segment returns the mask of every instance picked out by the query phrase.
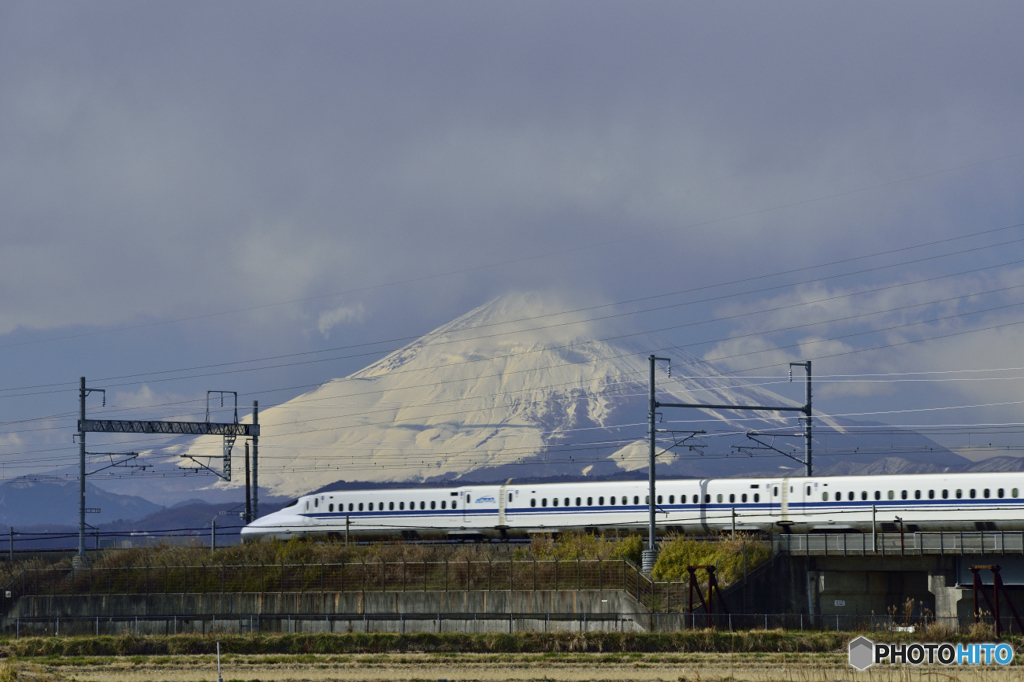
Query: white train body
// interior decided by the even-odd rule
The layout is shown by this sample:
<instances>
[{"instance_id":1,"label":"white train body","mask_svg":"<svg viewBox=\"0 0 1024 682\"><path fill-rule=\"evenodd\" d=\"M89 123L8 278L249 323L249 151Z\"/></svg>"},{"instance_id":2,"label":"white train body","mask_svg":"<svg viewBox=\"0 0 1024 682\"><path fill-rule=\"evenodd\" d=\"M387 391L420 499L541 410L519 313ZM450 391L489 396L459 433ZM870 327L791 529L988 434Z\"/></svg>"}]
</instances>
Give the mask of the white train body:
<instances>
[{"instance_id":1,"label":"white train body","mask_svg":"<svg viewBox=\"0 0 1024 682\"><path fill-rule=\"evenodd\" d=\"M658 480L656 492L658 532L705 534L730 529L775 532L871 531L873 522L878 530L897 530L900 518L905 532L927 531L1024 530L1024 472L863 476ZM328 492L301 497L289 506L252 522L242 530L243 540L320 535L360 538L398 536L410 538L466 539L524 537L534 533L645 531L649 522L647 481L517 484L511 481L505 484L426 489L402 489Z\"/></svg>"}]
</instances>

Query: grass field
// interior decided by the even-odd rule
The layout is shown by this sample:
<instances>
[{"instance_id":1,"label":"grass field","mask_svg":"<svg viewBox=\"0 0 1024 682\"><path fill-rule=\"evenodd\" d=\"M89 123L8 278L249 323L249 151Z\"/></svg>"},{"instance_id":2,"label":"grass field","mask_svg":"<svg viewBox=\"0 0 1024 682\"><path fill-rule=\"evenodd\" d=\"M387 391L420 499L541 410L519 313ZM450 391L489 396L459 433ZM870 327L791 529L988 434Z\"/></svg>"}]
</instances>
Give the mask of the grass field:
<instances>
[{"instance_id":1,"label":"grass field","mask_svg":"<svg viewBox=\"0 0 1024 682\"><path fill-rule=\"evenodd\" d=\"M573 681L624 680L789 682L832 682L836 680L862 680L876 682L952 681L989 682L1021 679L1021 667L994 669L923 667L876 667L860 674L848 667L844 653L783 654L777 653L652 654L648 653L436 654L355 654L223 655L221 672L224 680L296 681L305 680L385 681L470 680L514 682L532 680ZM45 657L10 660L0 667L0 682L11 680L112 680L118 682L188 682L217 679L216 656L204 655L153 656Z\"/></svg>"},{"instance_id":2,"label":"grass field","mask_svg":"<svg viewBox=\"0 0 1024 682\"><path fill-rule=\"evenodd\" d=\"M738 632L701 631L650 635L583 633L500 635L341 635L221 636L222 679L267 681L332 680L372 681L383 680L519 681L660 680L678 681L829 682L837 680L869 680L873 682L989 682L1024 679L1024 666L999 667L877 666L861 674L847 666L846 645L855 634L769 631ZM128 682L188 682L217 679L216 636L138 637L26 638L0 641L0 681L109 680ZM958 639L991 639L979 632L966 634Z\"/></svg>"}]
</instances>

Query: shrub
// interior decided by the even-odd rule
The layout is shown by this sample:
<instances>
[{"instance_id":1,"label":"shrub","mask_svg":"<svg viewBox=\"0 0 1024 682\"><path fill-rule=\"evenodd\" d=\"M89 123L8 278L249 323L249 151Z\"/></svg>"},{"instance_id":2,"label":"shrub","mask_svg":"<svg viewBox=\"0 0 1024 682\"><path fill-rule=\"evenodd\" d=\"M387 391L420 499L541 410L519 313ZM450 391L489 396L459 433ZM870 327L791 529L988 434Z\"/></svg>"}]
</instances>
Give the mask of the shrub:
<instances>
[{"instance_id":1,"label":"shrub","mask_svg":"<svg viewBox=\"0 0 1024 682\"><path fill-rule=\"evenodd\" d=\"M716 573L719 584L724 586L742 577L744 558L742 552L746 552L746 567L748 572L770 558L771 550L767 543L755 542L741 538L735 540L709 541L677 536L663 547L652 573L653 579L672 581L688 579L687 567L697 565L713 565L717 567Z\"/></svg>"}]
</instances>

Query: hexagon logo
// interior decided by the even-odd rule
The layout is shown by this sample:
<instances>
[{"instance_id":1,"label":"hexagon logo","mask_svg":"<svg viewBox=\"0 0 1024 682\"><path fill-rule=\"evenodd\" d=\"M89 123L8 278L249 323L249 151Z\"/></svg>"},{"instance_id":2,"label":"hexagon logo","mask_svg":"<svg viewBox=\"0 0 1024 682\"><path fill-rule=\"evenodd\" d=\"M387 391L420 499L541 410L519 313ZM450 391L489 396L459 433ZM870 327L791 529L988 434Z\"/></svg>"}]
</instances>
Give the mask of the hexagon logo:
<instances>
[{"instance_id":1,"label":"hexagon logo","mask_svg":"<svg viewBox=\"0 0 1024 682\"><path fill-rule=\"evenodd\" d=\"M849 642L849 664L858 671L862 671L874 664L874 643L865 637L861 636Z\"/></svg>"}]
</instances>

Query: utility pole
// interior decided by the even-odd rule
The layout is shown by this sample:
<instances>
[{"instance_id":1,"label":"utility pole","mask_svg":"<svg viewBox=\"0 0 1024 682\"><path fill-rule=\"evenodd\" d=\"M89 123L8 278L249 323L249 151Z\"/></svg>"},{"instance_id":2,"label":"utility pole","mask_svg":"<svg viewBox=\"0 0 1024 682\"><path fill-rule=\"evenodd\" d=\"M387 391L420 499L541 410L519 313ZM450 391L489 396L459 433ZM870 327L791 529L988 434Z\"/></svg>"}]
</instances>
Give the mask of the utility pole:
<instances>
[{"instance_id":1,"label":"utility pole","mask_svg":"<svg viewBox=\"0 0 1024 682\"><path fill-rule=\"evenodd\" d=\"M259 438L258 415L258 401L254 401L253 406L253 426L252 449L252 519L258 518L258 446Z\"/></svg>"}]
</instances>

